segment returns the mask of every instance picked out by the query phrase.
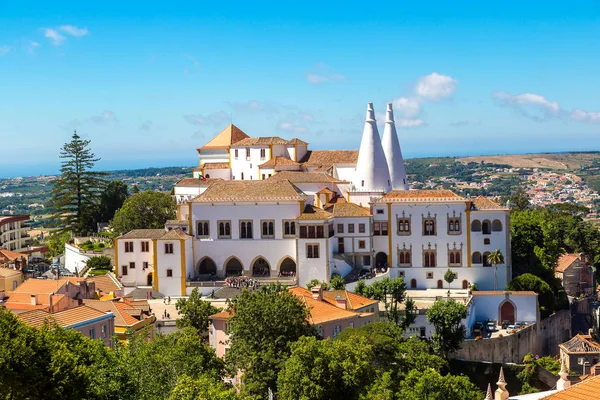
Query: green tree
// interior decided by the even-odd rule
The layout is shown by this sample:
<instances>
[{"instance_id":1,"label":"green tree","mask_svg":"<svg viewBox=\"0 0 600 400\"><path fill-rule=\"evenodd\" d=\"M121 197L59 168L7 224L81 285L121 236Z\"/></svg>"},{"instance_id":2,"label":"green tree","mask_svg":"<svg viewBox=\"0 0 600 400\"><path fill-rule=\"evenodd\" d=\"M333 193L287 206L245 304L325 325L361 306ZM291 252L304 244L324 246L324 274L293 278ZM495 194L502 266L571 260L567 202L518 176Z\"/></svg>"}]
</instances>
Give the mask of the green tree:
<instances>
[{"instance_id":1,"label":"green tree","mask_svg":"<svg viewBox=\"0 0 600 400\"><path fill-rule=\"evenodd\" d=\"M117 210L121 208L128 196L128 186L121 180L114 180L109 183L103 191L100 198L98 221L101 222L107 222L112 220Z\"/></svg>"},{"instance_id":2,"label":"green tree","mask_svg":"<svg viewBox=\"0 0 600 400\"><path fill-rule=\"evenodd\" d=\"M450 289L450 286L453 281L454 281L456 276L454 272L449 268L448 269L444 275L444 279L448 284L448 289Z\"/></svg>"},{"instance_id":3,"label":"green tree","mask_svg":"<svg viewBox=\"0 0 600 400\"><path fill-rule=\"evenodd\" d=\"M108 270L112 269L112 263L110 258L106 256L93 256L88 260L86 265L87 265L89 269L108 269Z\"/></svg>"},{"instance_id":4,"label":"green tree","mask_svg":"<svg viewBox=\"0 0 600 400\"><path fill-rule=\"evenodd\" d=\"M427 321L434 325L435 331L432 337L432 344L435 351L447 360L449 354L459 349L464 339L466 331L465 327L461 321L467 317L468 310L466 306L451 299L444 300L438 299L426 312Z\"/></svg>"},{"instance_id":5,"label":"green tree","mask_svg":"<svg viewBox=\"0 0 600 400\"><path fill-rule=\"evenodd\" d=\"M60 232L56 231L58 232L54 232L48 236L48 251L47 255L51 257L55 257L64 254L65 250L65 244L70 240L71 236L69 232Z\"/></svg>"},{"instance_id":6,"label":"green tree","mask_svg":"<svg viewBox=\"0 0 600 400\"><path fill-rule=\"evenodd\" d=\"M208 330L208 317L220 311L209 302L202 299L198 288L194 288L191 294L188 298L179 298L176 303L176 308L179 314L179 318L176 320L176 324L179 329L189 326L197 330L199 334L204 335Z\"/></svg>"},{"instance_id":7,"label":"green tree","mask_svg":"<svg viewBox=\"0 0 600 400\"><path fill-rule=\"evenodd\" d=\"M441 375L436 370L421 371L413 370L408 375L400 384L400 389L397 395L397 399L408 400L481 400L485 395L472 383L465 376Z\"/></svg>"},{"instance_id":8,"label":"green tree","mask_svg":"<svg viewBox=\"0 0 600 400\"><path fill-rule=\"evenodd\" d=\"M280 285L264 285L258 290L251 291L243 290L238 296L231 300L229 307L235 313L229 320L229 337L230 347L225 357L231 373L235 373L240 370L245 371L242 378L244 385L244 391L252 395L265 396L269 388L275 391L277 379L277 375L283 366L290 353L292 343L296 341L302 336L315 334L308 321L309 311L303 301Z\"/></svg>"},{"instance_id":9,"label":"green tree","mask_svg":"<svg viewBox=\"0 0 600 400\"><path fill-rule=\"evenodd\" d=\"M497 276L497 265L499 264L503 264L504 262L504 257L499 248L491 252L490 253L487 258L488 262L492 264L494 268L494 290L497 290L498 283Z\"/></svg>"},{"instance_id":10,"label":"green tree","mask_svg":"<svg viewBox=\"0 0 600 400\"><path fill-rule=\"evenodd\" d=\"M180 378L170 394L169 400L234 400L241 399L233 388L227 387L222 381L202 375L195 379L185 375Z\"/></svg>"},{"instance_id":11,"label":"green tree","mask_svg":"<svg viewBox=\"0 0 600 400\"><path fill-rule=\"evenodd\" d=\"M529 197L525 191L522 187L518 187L509 197L510 204L513 210L518 211L522 211L526 210L530 208L530 201Z\"/></svg>"},{"instance_id":12,"label":"green tree","mask_svg":"<svg viewBox=\"0 0 600 400\"><path fill-rule=\"evenodd\" d=\"M110 224L115 233L125 233L135 229L162 229L167 220L176 218L176 206L171 197L167 194L151 191L146 191L141 193L135 194L128 198L120 209L116 212L114 217Z\"/></svg>"},{"instance_id":13,"label":"green tree","mask_svg":"<svg viewBox=\"0 0 600 400\"><path fill-rule=\"evenodd\" d=\"M135 194L139 193L140 191L138 185L134 183L133 187L132 188L132 193Z\"/></svg>"},{"instance_id":14,"label":"green tree","mask_svg":"<svg viewBox=\"0 0 600 400\"><path fill-rule=\"evenodd\" d=\"M339 275L335 274L337 275L334 275L330 282L331 289L334 290L345 290L345 282L343 278Z\"/></svg>"},{"instance_id":15,"label":"green tree","mask_svg":"<svg viewBox=\"0 0 600 400\"><path fill-rule=\"evenodd\" d=\"M88 147L91 141L82 139L74 132L71 142L63 144L60 154L61 161L60 177L52 181L53 187L48 206L53 212L52 218L61 231L71 231L78 235L86 234L96 230L94 216L97 211L98 204L97 199L99 194L106 184L105 177L108 173L92 171L98 159Z\"/></svg>"},{"instance_id":16,"label":"green tree","mask_svg":"<svg viewBox=\"0 0 600 400\"><path fill-rule=\"evenodd\" d=\"M556 309L556 298L552 289L548 283L542 279L532 274L526 273L515 278L507 285L506 290L513 291L533 291L539 294L538 298L542 319L553 313Z\"/></svg>"},{"instance_id":17,"label":"green tree","mask_svg":"<svg viewBox=\"0 0 600 400\"><path fill-rule=\"evenodd\" d=\"M310 290L315 286L320 285L322 290L326 291L330 289L330 287L328 283L324 281L320 281L317 279L312 279L312 280L308 282L306 286L308 290Z\"/></svg>"},{"instance_id":18,"label":"green tree","mask_svg":"<svg viewBox=\"0 0 600 400\"><path fill-rule=\"evenodd\" d=\"M356 399L372 378L370 377L372 357L371 346L364 337L353 337L346 340L336 340L330 339L318 340L314 337L301 337L296 343L292 344L292 352L279 373L277 382L278 386L277 394L279 399L286 400L304 399L309 400L333 400Z\"/></svg>"},{"instance_id":19,"label":"green tree","mask_svg":"<svg viewBox=\"0 0 600 400\"><path fill-rule=\"evenodd\" d=\"M386 315L389 321L405 330L416 318L416 308L413 300L406 297L406 286L403 277L392 278L386 277L381 280L377 281L370 285L366 285L360 289L361 295L384 303ZM400 304L405 303L404 312L400 308Z\"/></svg>"}]
</instances>

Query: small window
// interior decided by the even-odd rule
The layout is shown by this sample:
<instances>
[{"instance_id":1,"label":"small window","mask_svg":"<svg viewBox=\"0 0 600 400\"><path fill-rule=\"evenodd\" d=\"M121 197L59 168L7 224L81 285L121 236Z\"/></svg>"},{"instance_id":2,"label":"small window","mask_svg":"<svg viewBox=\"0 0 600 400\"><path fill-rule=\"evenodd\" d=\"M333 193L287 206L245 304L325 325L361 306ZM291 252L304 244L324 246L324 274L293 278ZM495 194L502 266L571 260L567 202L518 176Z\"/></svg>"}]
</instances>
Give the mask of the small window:
<instances>
[{"instance_id":1,"label":"small window","mask_svg":"<svg viewBox=\"0 0 600 400\"><path fill-rule=\"evenodd\" d=\"M126 242L125 243L125 252L128 253L133 252L133 243L132 241L128 241Z\"/></svg>"},{"instance_id":2,"label":"small window","mask_svg":"<svg viewBox=\"0 0 600 400\"><path fill-rule=\"evenodd\" d=\"M500 220L496 219L492 221L492 231L495 232L501 232L502 230L502 223Z\"/></svg>"},{"instance_id":3,"label":"small window","mask_svg":"<svg viewBox=\"0 0 600 400\"><path fill-rule=\"evenodd\" d=\"M337 224L337 233L344 233L344 224Z\"/></svg>"},{"instance_id":4,"label":"small window","mask_svg":"<svg viewBox=\"0 0 600 400\"><path fill-rule=\"evenodd\" d=\"M411 231L410 223L410 219L406 218L399 218L397 221L397 231L398 235L410 235Z\"/></svg>"},{"instance_id":5,"label":"small window","mask_svg":"<svg viewBox=\"0 0 600 400\"><path fill-rule=\"evenodd\" d=\"M91 328L89 331L89 337L92 339L96 339L95 328Z\"/></svg>"},{"instance_id":6,"label":"small window","mask_svg":"<svg viewBox=\"0 0 600 400\"><path fill-rule=\"evenodd\" d=\"M202 237L204 238L209 237L210 233L210 222L206 220L202 221L198 221L197 224L197 237Z\"/></svg>"},{"instance_id":7,"label":"small window","mask_svg":"<svg viewBox=\"0 0 600 400\"><path fill-rule=\"evenodd\" d=\"M488 235L491 234L491 225L490 221L486 220L485 219L482 223L481 228L482 232L484 235Z\"/></svg>"},{"instance_id":8,"label":"small window","mask_svg":"<svg viewBox=\"0 0 600 400\"><path fill-rule=\"evenodd\" d=\"M243 239L252 239L253 237L253 224L251 220L244 220L240 221L240 238Z\"/></svg>"},{"instance_id":9,"label":"small window","mask_svg":"<svg viewBox=\"0 0 600 400\"><path fill-rule=\"evenodd\" d=\"M319 244L307 244L307 258L311 259L315 258L319 258Z\"/></svg>"},{"instance_id":10,"label":"small window","mask_svg":"<svg viewBox=\"0 0 600 400\"><path fill-rule=\"evenodd\" d=\"M371 257L369 256L363 256L363 265L366 266L370 266L371 264Z\"/></svg>"},{"instance_id":11,"label":"small window","mask_svg":"<svg viewBox=\"0 0 600 400\"><path fill-rule=\"evenodd\" d=\"M166 273L167 277L172 277L173 275L173 270L171 269L167 269Z\"/></svg>"},{"instance_id":12,"label":"small window","mask_svg":"<svg viewBox=\"0 0 600 400\"><path fill-rule=\"evenodd\" d=\"M348 233L355 233L355 224L351 223L352 224L348 224Z\"/></svg>"},{"instance_id":13,"label":"small window","mask_svg":"<svg viewBox=\"0 0 600 400\"><path fill-rule=\"evenodd\" d=\"M273 238L274 236L274 221L272 220L262 220L261 223L261 237L264 238Z\"/></svg>"},{"instance_id":14,"label":"small window","mask_svg":"<svg viewBox=\"0 0 600 400\"><path fill-rule=\"evenodd\" d=\"M250 158L250 148L246 148L246 159L249 160Z\"/></svg>"},{"instance_id":15,"label":"small window","mask_svg":"<svg viewBox=\"0 0 600 400\"><path fill-rule=\"evenodd\" d=\"M234 157L237 161L238 157L238 149L235 149L234 154L235 154Z\"/></svg>"},{"instance_id":16,"label":"small window","mask_svg":"<svg viewBox=\"0 0 600 400\"><path fill-rule=\"evenodd\" d=\"M366 231L366 227L364 223L360 223L359 226L359 233L365 233Z\"/></svg>"},{"instance_id":17,"label":"small window","mask_svg":"<svg viewBox=\"0 0 600 400\"><path fill-rule=\"evenodd\" d=\"M262 174L262 180L265 180L265 174Z\"/></svg>"},{"instance_id":18,"label":"small window","mask_svg":"<svg viewBox=\"0 0 600 400\"><path fill-rule=\"evenodd\" d=\"M147 262L143 262L143 270L147 269L149 267L149 263Z\"/></svg>"},{"instance_id":19,"label":"small window","mask_svg":"<svg viewBox=\"0 0 600 400\"><path fill-rule=\"evenodd\" d=\"M135 262L130 262L129 264L129 268L131 269L135 269Z\"/></svg>"},{"instance_id":20,"label":"small window","mask_svg":"<svg viewBox=\"0 0 600 400\"><path fill-rule=\"evenodd\" d=\"M484 245L489 245L491 242L492 241L488 238L484 238Z\"/></svg>"},{"instance_id":21,"label":"small window","mask_svg":"<svg viewBox=\"0 0 600 400\"><path fill-rule=\"evenodd\" d=\"M426 279L433 279L433 272L427 272L426 275Z\"/></svg>"},{"instance_id":22,"label":"small window","mask_svg":"<svg viewBox=\"0 0 600 400\"><path fill-rule=\"evenodd\" d=\"M231 221L217 221L218 231L218 235L219 239L231 239Z\"/></svg>"},{"instance_id":23,"label":"small window","mask_svg":"<svg viewBox=\"0 0 600 400\"><path fill-rule=\"evenodd\" d=\"M289 237L294 237L296 234L296 228L295 221L291 220L286 220L283 222L283 226L284 236Z\"/></svg>"},{"instance_id":24,"label":"small window","mask_svg":"<svg viewBox=\"0 0 600 400\"><path fill-rule=\"evenodd\" d=\"M149 243L148 241L145 241L141 242L141 252L149 252Z\"/></svg>"},{"instance_id":25,"label":"small window","mask_svg":"<svg viewBox=\"0 0 600 400\"><path fill-rule=\"evenodd\" d=\"M384 214L384 210L382 209L377 209L376 212L378 214Z\"/></svg>"},{"instance_id":26,"label":"small window","mask_svg":"<svg viewBox=\"0 0 600 400\"><path fill-rule=\"evenodd\" d=\"M173 254L173 244L171 243L165 243L165 254Z\"/></svg>"},{"instance_id":27,"label":"small window","mask_svg":"<svg viewBox=\"0 0 600 400\"><path fill-rule=\"evenodd\" d=\"M362 180L361 183L361 187L364 187L364 180Z\"/></svg>"},{"instance_id":28,"label":"small window","mask_svg":"<svg viewBox=\"0 0 600 400\"><path fill-rule=\"evenodd\" d=\"M365 249L366 247L366 242L365 240L361 240L358 242L359 248L360 249Z\"/></svg>"},{"instance_id":29,"label":"small window","mask_svg":"<svg viewBox=\"0 0 600 400\"><path fill-rule=\"evenodd\" d=\"M244 180L244 174L245 173L241 172L241 180Z\"/></svg>"},{"instance_id":30,"label":"small window","mask_svg":"<svg viewBox=\"0 0 600 400\"><path fill-rule=\"evenodd\" d=\"M108 334L107 324L103 324L101 328L101 332L102 338L107 338Z\"/></svg>"},{"instance_id":31,"label":"small window","mask_svg":"<svg viewBox=\"0 0 600 400\"><path fill-rule=\"evenodd\" d=\"M264 159L265 159L266 154L266 150L264 149L260 149L260 156L261 160Z\"/></svg>"},{"instance_id":32,"label":"small window","mask_svg":"<svg viewBox=\"0 0 600 400\"><path fill-rule=\"evenodd\" d=\"M398 276L405 277L405 271L398 271Z\"/></svg>"},{"instance_id":33,"label":"small window","mask_svg":"<svg viewBox=\"0 0 600 400\"><path fill-rule=\"evenodd\" d=\"M437 258L436 251L434 250L425 250L423 253L424 267L436 267L437 263Z\"/></svg>"},{"instance_id":34,"label":"small window","mask_svg":"<svg viewBox=\"0 0 600 400\"><path fill-rule=\"evenodd\" d=\"M435 223L435 219L431 218L425 218L423 222L423 235L426 236L435 236L436 234Z\"/></svg>"},{"instance_id":35,"label":"small window","mask_svg":"<svg viewBox=\"0 0 600 400\"><path fill-rule=\"evenodd\" d=\"M124 276L128 275L128 269L127 265L122 265L122 275Z\"/></svg>"},{"instance_id":36,"label":"small window","mask_svg":"<svg viewBox=\"0 0 600 400\"><path fill-rule=\"evenodd\" d=\"M457 235L461 233L460 219L458 218L449 218L448 221L448 234L453 235Z\"/></svg>"}]
</instances>

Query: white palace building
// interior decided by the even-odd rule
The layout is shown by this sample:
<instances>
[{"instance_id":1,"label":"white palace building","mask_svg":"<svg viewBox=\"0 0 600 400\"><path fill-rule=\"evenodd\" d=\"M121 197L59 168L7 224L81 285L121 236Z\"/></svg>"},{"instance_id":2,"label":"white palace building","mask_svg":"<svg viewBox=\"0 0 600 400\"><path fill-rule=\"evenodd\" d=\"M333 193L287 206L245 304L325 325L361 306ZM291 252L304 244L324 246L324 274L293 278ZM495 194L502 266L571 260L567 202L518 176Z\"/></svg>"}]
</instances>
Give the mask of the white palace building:
<instances>
[{"instance_id":1,"label":"white palace building","mask_svg":"<svg viewBox=\"0 0 600 400\"><path fill-rule=\"evenodd\" d=\"M165 229L133 230L115 240L115 262L117 274L127 286L152 286L164 295L174 296L189 295L194 287L212 288L229 276L255 277L261 280L287 280L302 286L313 279L328 281L334 273L345 276L353 271L387 266L389 276L404 276L409 289L432 289L444 287L443 276L449 267L456 275L454 287L467 287L475 283L480 290L494 290L494 269L487 259L488 253L498 248L505 257L505 264L496 266L497 288L503 290L511 276L509 229L510 210L484 197L464 198L448 190L410 190L395 126L392 108L388 103L383 138L379 136L372 104L369 102L360 150L308 150L308 143L296 138L289 140L278 137L250 137L234 125L230 125L198 150L200 161L191 178L181 179L174 188L178 219L167 222Z\"/></svg>"}]
</instances>

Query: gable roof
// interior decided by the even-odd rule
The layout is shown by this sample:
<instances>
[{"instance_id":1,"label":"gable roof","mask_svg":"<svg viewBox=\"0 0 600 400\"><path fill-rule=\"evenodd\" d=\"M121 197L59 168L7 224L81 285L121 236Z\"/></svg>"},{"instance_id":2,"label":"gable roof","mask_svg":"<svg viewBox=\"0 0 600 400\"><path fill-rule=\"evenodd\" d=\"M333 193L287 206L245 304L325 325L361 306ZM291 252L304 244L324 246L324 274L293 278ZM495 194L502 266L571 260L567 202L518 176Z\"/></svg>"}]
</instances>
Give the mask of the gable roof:
<instances>
[{"instance_id":1,"label":"gable roof","mask_svg":"<svg viewBox=\"0 0 600 400\"><path fill-rule=\"evenodd\" d=\"M296 220L329 220L334 216L329 212L327 211L309 204L305 206L303 213Z\"/></svg>"},{"instance_id":2,"label":"gable roof","mask_svg":"<svg viewBox=\"0 0 600 400\"><path fill-rule=\"evenodd\" d=\"M119 239L158 239L165 235L165 229L135 229L125 234L120 236Z\"/></svg>"},{"instance_id":3,"label":"gable roof","mask_svg":"<svg viewBox=\"0 0 600 400\"><path fill-rule=\"evenodd\" d=\"M302 299L310 310L309 319L310 323L314 325L337 320L356 317L361 315L355 312L343 309L325 300L321 301L313 299L310 291L301 287L295 287L288 290Z\"/></svg>"},{"instance_id":4,"label":"gable roof","mask_svg":"<svg viewBox=\"0 0 600 400\"><path fill-rule=\"evenodd\" d=\"M179 228L177 228L169 230L160 237L159 240L171 240L186 239L191 237L185 233Z\"/></svg>"},{"instance_id":5,"label":"gable roof","mask_svg":"<svg viewBox=\"0 0 600 400\"><path fill-rule=\"evenodd\" d=\"M120 284L108 274L106 275L88 276L85 281L95 282L95 290L100 290L104 294L108 294L108 293L120 291L122 288Z\"/></svg>"},{"instance_id":6,"label":"gable roof","mask_svg":"<svg viewBox=\"0 0 600 400\"><path fill-rule=\"evenodd\" d=\"M308 183L347 183L347 182L339 180L326 173L322 172L289 171L281 171L269 178L268 181L272 181L287 180L295 184Z\"/></svg>"},{"instance_id":7,"label":"gable roof","mask_svg":"<svg viewBox=\"0 0 600 400\"><path fill-rule=\"evenodd\" d=\"M358 205L353 203L341 202L337 202L325 207L325 210L333 214L334 217L368 217L372 216L369 210Z\"/></svg>"},{"instance_id":8,"label":"gable roof","mask_svg":"<svg viewBox=\"0 0 600 400\"><path fill-rule=\"evenodd\" d=\"M566 389L549 395L540 399L541 400L587 400L597 398L600 391L600 375L589 378Z\"/></svg>"},{"instance_id":9,"label":"gable roof","mask_svg":"<svg viewBox=\"0 0 600 400\"><path fill-rule=\"evenodd\" d=\"M563 254L559 257L555 271L561 273L565 272L574 262L580 259L581 255L582 254L569 253L565 253L567 254Z\"/></svg>"},{"instance_id":10,"label":"gable roof","mask_svg":"<svg viewBox=\"0 0 600 400\"><path fill-rule=\"evenodd\" d=\"M274 182L269 179L267 180L237 181L222 181L216 182L212 185L203 193L192 200L194 202L212 202L219 201L223 202L240 201L299 201L304 199L304 193L287 180L283 180Z\"/></svg>"},{"instance_id":11,"label":"gable roof","mask_svg":"<svg viewBox=\"0 0 600 400\"><path fill-rule=\"evenodd\" d=\"M130 327L136 324L140 321L127 312L127 309L131 309L132 306L123 302L115 301L87 300L83 300L85 305L100 311L105 312L112 312L115 316L115 326L123 326Z\"/></svg>"},{"instance_id":12,"label":"gable roof","mask_svg":"<svg viewBox=\"0 0 600 400\"><path fill-rule=\"evenodd\" d=\"M508 208L500 205L489 198L484 196L479 196L473 197L471 199L472 208L475 210L508 210Z\"/></svg>"},{"instance_id":13,"label":"gable roof","mask_svg":"<svg viewBox=\"0 0 600 400\"><path fill-rule=\"evenodd\" d=\"M22 313L17 316L24 322L32 326L39 327L43 325L46 320L54 320L59 325L65 328L98 318L103 317L111 318L111 316L106 313L84 305L83 306L75 307L51 314L45 311L39 310L33 310Z\"/></svg>"},{"instance_id":14,"label":"gable roof","mask_svg":"<svg viewBox=\"0 0 600 400\"><path fill-rule=\"evenodd\" d=\"M58 280L50 279L29 279L24 282L12 291L9 293L23 293L28 295L33 294L47 294L54 293L65 285L71 281L63 278Z\"/></svg>"},{"instance_id":15,"label":"gable roof","mask_svg":"<svg viewBox=\"0 0 600 400\"><path fill-rule=\"evenodd\" d=\"M204 149L228 149L231 145L244 139L249 137L249 136L233 124L230 124L212 139L202 147L197 149L199 152Z\"/></svg>"},{"instance_id":16,"label":"gable roof","mask_svg":"<svg viewBox=\"0 0 600 400\"><path fill-rule=\"evenodd\" d=\"M22 258L28 258L27 254L20 253L8 250L2 249L0 249L0 256L4 256L0 258L5 258L9 260L9 261L13 261Z\"/></svg>"},{"instance_id":17,"label":"gable roof","mask_svg":"<svg viewBox=\"0 0 600 400\"><path fill-rule=\"evenodd\" d=\"M241 140L233 145L231 145L237 147L242 146L258 146L279 145L283 145L294 144L287 140L280 137L274 136L272 137L258 137L254 138L248 137Z\"/></svg>"},{"instance_id":18,"label":"gable roof","mask_svg":"<svg viewBox=\"0 0 600 400\"><path fill-rule=\"evenodd\" d=\"M286 157L280 156L275 156L277 157L272 158L266 162L258 166L261 168L273 168L279 166L299 166L301 165L297 162L292 160Z\"/></svg>"},{"instance_id":19,"label":"gable roof","mask_svg":"<svg viewBox=\"0 0 600 400\"><path fill-rule=\"evenodd\" d=\"M336 305L336 299L338 295L344 297L347 301L347 305L350 310L355 310L367 306L378 303L378 301L361 296L355 293L344 290L330 290L326 291L323 291L323 297L325 301L327 301L333 305Z\"/></svg>"},{"instance_id":20,"label":"gable roof","mask_svg":"<svg viewBox=\"0 0 600 400\"><path fill-rule=\"evenodd\" d=\"M18 270L15 270L11 268L8 268L0 267L0 277L4 278L5 277L10 277L20 275L22 275L22 272Z\"/></svg>"},{"instance_id":21,"label":"gable roof","mask_svg":"<svg viewBox=\"0 0 600 400\"><path fill-rule=\"evenodd\" d=\"M574 353L600 353L600 344L592 340L590 335L586 335L578 334L569 340L569 341L559 344L559 347L569 354Z\"/></svg>"},{"instance_id":22,"label":"gable roof","mask_svg":"<svg viewBox=\"0 0 600 400\"><path fill-rule=\"evenodd\" d=\"M443 189L437 190L393 190L389 192L377 201L377 203L398 202L436 202L459 201L465 201L466 199L449 190Z\"/></svg>"},{"instance_id":23,"label":"gable roof","mask_svg":"<svg viewBox=\"0 0 600 400\"><path fill-rule=\"evenodd\" d=\"M357 164L359 150L311 150L313 151L308 151L300 161L303 165L317 167L321 169L328 169L337 163Z\"/></svg>"},{"instance_id":24,"label":"gable roof","mask_svg":"<svg viewBox=\"0 0 600 400\"><path fill-rule=\"evenodd\" d=\"M220 181L222 179L218 178L207 178L203 180L199 178L183 178L177 182L174 186L179 187L203 187L208 186L216 181Z\"/></svg>"},{"instance_id":25,"label":"gable roof","mask_svg":"<svg viewBox=\"0 0 600 400\"><path fill-rule=\"evenodd\" d=\"M230 167L229 163L227 162L217 162L213 163L203 163L200 167L200 169L229 169Z\"/></svg>"}]
</instances>

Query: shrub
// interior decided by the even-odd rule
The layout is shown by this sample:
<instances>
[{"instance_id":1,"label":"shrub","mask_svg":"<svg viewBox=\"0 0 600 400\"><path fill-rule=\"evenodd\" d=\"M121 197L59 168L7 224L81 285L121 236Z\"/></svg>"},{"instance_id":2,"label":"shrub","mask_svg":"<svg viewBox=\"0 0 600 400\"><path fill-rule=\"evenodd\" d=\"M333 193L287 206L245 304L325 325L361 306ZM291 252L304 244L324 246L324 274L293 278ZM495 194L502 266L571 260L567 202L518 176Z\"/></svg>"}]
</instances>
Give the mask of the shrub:
<instances>
[{"instance_id":1,"label":"shrub","mask_svg":"<svg viewBox=\"0 0 600 400\"><path fill-rule=\"evenodd\" d=\"M109 257L103 256L96 256L92 257L88 260L87 265L90 269L105 269L109 270L111 269L111 265L112 263Z\"/></svg>"}]
</instances>

